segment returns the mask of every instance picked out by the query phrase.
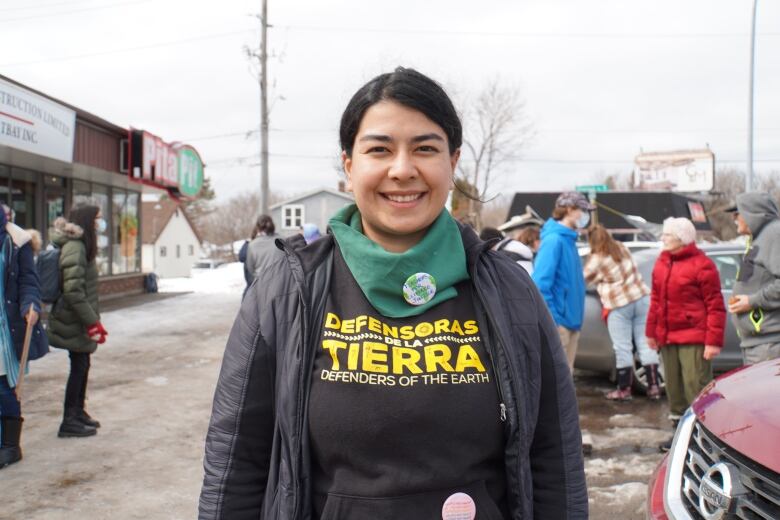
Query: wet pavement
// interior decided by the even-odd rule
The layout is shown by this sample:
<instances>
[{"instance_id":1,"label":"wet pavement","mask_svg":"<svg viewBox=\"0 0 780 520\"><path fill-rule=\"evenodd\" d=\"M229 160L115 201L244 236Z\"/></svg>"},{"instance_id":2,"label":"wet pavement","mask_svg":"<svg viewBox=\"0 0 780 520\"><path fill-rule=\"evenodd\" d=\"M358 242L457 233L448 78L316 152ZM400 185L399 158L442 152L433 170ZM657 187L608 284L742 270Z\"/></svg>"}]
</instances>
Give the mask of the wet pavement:
<instances>
[{"instance_id":1,"label":"wet pavement","mask_svg":"<svg viewBox=\"0 0 780 520\"><path fill-rule=\"evenodd\" d=\"M603 395L614 387L604 376L578 371L575 377L580 413L580 420L584 435L592 441L592 452L585 459L591 519L598 520L618 519L623 520L645 519L647 491L649 480L656 466L663 456L659 451L658 444L670 438L673 433L671 422L667 419L668 409L665 399L658 401L650 401L642 395L635 395L631 402L612 402L605 399Z\"/></svg>"},{"instance_id":2,"label":"wet pavement","mask_svg":"<svg viewBox=\"0 0 780 520\"><path fill-rule=\"evenodd\" d=\"M195 518L202 471L203 442L222 351L240 299L236 294L144 295L105 305L103 319L112 336L93 358L87 408L104 423L98 436L86 439L58 439L56 435L68 362L66 353L58 349L32 365L23 405L26 417L23 436L25 460L0 472L0 488L5 499L0 518L60 520L103 518L140 519ZM575 376L583 429L590 437L594 450L584 459L589 488L591 519L644 519L647 483L661 456L656 446L672 434L665 401L652 402L639 395L630 403L611 403L602 396L613 387L603 376L580 372Z\"/></svg>"}]
</instances>

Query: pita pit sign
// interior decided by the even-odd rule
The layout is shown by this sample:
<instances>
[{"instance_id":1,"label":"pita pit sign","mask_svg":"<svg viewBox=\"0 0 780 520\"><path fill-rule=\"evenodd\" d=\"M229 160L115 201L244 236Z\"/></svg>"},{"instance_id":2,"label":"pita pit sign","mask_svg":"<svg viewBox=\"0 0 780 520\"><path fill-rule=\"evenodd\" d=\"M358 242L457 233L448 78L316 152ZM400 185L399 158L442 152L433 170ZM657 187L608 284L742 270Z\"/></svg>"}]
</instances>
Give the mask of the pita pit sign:
<instances>
[{"instance_id":1,"label":"pita pit sign","mask_svg":"<svg viewBox=\"0 0 780 520\"><path fill-rule=\"evenodd\" d=\"M166 190L176 199L197 197L203 184L203 164L196 150L191 146L176 142L168 144L160 138L148 132L140 130L131 130L129 134L131 166L129 170L131 180Z\"/></svg>"}]
</instances>

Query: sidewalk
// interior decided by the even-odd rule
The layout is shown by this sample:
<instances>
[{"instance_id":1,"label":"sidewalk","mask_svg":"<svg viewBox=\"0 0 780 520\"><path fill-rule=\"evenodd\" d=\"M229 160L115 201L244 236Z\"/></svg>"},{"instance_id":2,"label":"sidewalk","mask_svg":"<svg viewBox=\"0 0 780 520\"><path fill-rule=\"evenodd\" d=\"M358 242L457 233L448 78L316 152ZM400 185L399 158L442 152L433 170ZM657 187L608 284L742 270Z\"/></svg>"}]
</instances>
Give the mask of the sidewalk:
<instances>
[{"instance_id":1,"label":"sidewalk","mask_svg":"<svg viewBox=\"0 0 780 520\"><path fill-rule=\"evenodd\" d=\"M110 335L108 342L93 355L86 409L103 424L96 437L80 439L57 439L68 366L67 351L56 349L39 361L32 363L23 398L24 429L22 435L24 461L0 471L3 503L0 507L0 518L34 520L115 519L195 519L202 474L202 457L213 392L227 335L240 304L240 294L232 284L222 284L222 292L145 295L109 302L104 306L103 321Z\"/></svg>"}]
</instances>

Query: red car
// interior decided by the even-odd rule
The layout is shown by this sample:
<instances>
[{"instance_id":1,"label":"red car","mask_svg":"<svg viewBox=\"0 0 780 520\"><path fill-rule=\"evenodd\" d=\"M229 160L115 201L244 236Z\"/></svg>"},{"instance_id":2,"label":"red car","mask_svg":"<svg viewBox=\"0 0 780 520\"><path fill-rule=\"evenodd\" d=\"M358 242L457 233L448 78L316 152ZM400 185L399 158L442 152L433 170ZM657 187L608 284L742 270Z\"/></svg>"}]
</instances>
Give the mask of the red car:
<instances>
[{"instance_id":1,"label":"red car","mask_svg":"<svg viewBox=\"0 0 780 520\"><path fill-rule=\"evenodd\" d=\"M780 360L772 360L732 371L710 383L697 398L680 421L671 449L653 474L648 491L647 518L655 520L717 520L721 519L780 520Z\"/></svg>"}]
</instances>

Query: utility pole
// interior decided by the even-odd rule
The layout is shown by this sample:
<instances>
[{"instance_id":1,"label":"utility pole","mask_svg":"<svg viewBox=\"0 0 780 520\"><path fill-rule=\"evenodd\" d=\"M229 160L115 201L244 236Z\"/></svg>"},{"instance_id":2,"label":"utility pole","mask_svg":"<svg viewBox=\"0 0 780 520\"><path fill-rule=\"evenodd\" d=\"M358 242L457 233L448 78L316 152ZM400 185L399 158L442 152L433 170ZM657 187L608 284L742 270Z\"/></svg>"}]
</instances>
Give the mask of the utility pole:
<instances>
[{"instance_id":1,"label":"utility pole","mask_svg":"<svg viewBox=\"0 0 780 520\"><path fill-rule=\"evenodd\" d=\"M267 60L268 56L267 47L267 31L268 27L267 0L262 0L260 62L261 68L260 87L261 123L260 127L261 143L260 155L261 171L260 196L260 208L262 214L269 214L269 198L268 137L269 125L267 91Z\"/></svg>"},{"instance_id":2,"label":"utility pole","mask_svg":"<svg viewBox=\"0 0 780 520\"><path fill-rule=\"evenodd\" d=\"M756 20L757 0L753 0L751 34L750 57L750 71L749 86L748 109L748 150L747 165L745 181L745 191L751 191L753 188L753 153L754 99L754 80L755 58L755 34Z\"/></svg>"}]
</instances>

